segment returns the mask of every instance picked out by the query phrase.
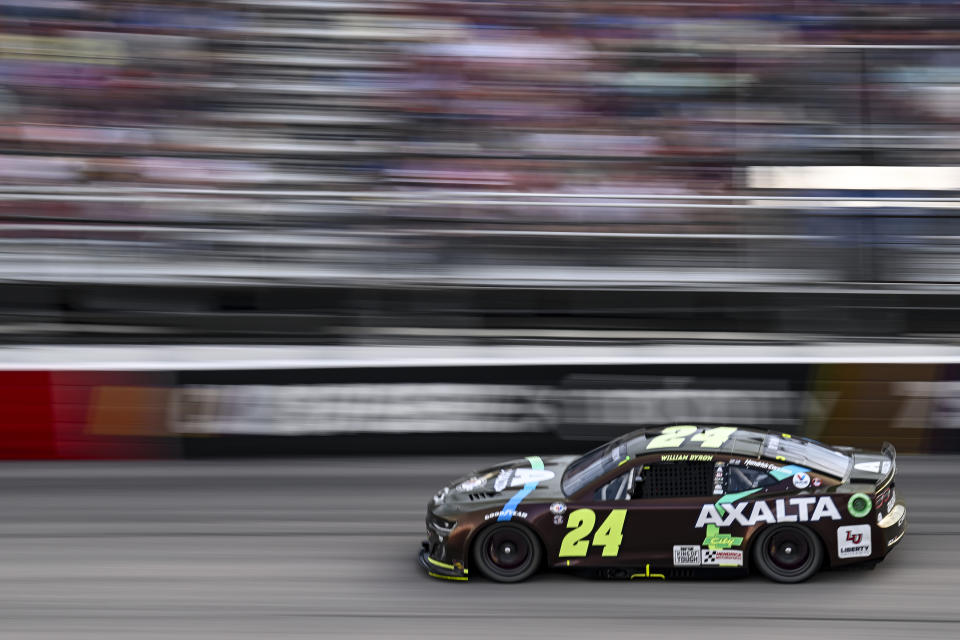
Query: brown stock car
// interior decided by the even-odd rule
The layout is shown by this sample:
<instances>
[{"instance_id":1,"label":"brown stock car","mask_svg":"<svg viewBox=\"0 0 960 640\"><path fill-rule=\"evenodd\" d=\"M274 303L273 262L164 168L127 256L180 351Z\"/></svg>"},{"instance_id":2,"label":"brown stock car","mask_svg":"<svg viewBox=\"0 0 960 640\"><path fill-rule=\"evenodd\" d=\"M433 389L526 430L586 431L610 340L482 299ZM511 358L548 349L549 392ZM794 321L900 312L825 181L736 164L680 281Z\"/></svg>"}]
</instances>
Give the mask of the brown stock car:
<instances>
[{"instance_id":1,"label":"brown stock car","mask_svg":"<svg viewBox=\"0 0 960 640\"><path fill-rule=\"evenodd\" d=\"M832 447L804 438L747 428L679 425L629 433L582 456L529 457L477 471L438 491L427 508L427 536L418 558L432 577L467 581L472 569L500 583L522 581L542 568L588 569L604 577L661 579L754 569L777 582L801 582L823 567L878 562L903 538L907 511L894 490L895 450L887 443L879 454L842 447Z\"/></svg>"}]
</instances>

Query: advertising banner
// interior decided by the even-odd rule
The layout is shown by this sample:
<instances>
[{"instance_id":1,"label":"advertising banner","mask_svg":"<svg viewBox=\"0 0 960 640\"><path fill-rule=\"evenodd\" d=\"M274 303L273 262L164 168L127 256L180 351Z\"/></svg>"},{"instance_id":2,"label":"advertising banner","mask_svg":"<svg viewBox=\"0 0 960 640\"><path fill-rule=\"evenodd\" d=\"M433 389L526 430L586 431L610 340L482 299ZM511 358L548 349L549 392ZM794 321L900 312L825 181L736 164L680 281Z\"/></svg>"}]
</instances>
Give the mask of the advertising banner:
<instances>
[{"instance_id":1,"label":"advertising banner","mask_svg":"<svg viewBox=\"0 0 960 640\"><path fill-rule=\"evenodd\" d=\"M828 443L876 449L887 440L901 452L960 452L960 364L830 364L749 365L486 366L419 368L209 371L176 372L14 371L0 373L0 398L6 407L0 418L0 459L87 459L175 457L200 449L207 455L227 454L238 439L256 439L244 451L255 456L260 444L270 441L336 439L348 449L352 437L366 450L376 449L377 443L436 436L437 445L466 450L482 437L512 438L528 446L601 442L641 427L686 423L757 426L812 437ZM320 445L297 452L325 452Z\"/></svg>"}]
</instances>

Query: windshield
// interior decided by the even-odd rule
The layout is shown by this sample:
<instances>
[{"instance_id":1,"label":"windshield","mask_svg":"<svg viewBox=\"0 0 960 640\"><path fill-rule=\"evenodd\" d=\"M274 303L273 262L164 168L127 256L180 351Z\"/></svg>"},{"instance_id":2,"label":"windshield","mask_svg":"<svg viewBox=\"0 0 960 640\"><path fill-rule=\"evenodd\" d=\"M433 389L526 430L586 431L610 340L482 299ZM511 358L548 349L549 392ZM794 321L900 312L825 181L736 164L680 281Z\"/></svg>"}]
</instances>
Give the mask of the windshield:
<instances>
[{"instance_id":1,"label":"windshield","mask_svg":"<svg viewBox=\"0 0 960 640\"><path fill-rule=\"evenodd\" d=\"M816 470L840 478L844 478L850 463L850 457L844 454L812 441L792 438L783 438L773 435L769 435L764 450L765 457L776 459L783 459L790 463L804 465Z\"/></svg>"},{"instance_id":2,"label":"windshield","mask_svg":"<svg viewBox=\"0 0 960 640\"><path fill-rule=\"evenodd\" d=\"M573 462L564 473L562 481L562 487L564 494L568 496L573 495L628 459L624 439L618 439L595 449Z\"/></svg>"}]
</instances>

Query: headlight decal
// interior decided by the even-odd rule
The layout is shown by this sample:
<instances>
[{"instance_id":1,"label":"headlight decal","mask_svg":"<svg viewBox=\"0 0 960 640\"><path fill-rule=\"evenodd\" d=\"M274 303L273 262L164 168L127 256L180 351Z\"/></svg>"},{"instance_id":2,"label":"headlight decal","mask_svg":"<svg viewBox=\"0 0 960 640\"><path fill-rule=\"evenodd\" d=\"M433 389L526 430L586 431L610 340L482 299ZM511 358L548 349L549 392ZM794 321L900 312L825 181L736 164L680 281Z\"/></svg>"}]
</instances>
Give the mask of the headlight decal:
<instances>
[{"instance_id":1,"label":"headlight decal","mask_svg":"<svg viewBox=\"0 0 960 640\"><path fill-rule=\"evenodd\" d=\"M457 523L453 521L442 518L430 512L428 519L428 526L429 526L447 536L456 527Z\"/></svg>"}]
</instances>

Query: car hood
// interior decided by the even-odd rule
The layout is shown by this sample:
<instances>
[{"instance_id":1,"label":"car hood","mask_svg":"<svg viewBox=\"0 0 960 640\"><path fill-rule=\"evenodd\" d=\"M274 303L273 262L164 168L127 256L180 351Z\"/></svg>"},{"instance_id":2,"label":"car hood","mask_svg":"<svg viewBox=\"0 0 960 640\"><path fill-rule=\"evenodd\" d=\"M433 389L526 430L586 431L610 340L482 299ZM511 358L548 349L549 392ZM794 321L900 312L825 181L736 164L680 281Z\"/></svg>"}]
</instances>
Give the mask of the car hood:
<instances>
[{"instance_id":1,"label":"car hood","mask_svg":"<svg viewBox=\"0 0 960 640\"><path fill-rule=\"evenodd\" d=\"M563 472L577 456L531 456L526 458L508 461L479 470L460 478L442 490L442 501L448 505L462 507L481 507L488 503L502 502L522 490L529 489L527 501L560 500L564 498L561 486Z\"/></svg>"}]
</instances>

